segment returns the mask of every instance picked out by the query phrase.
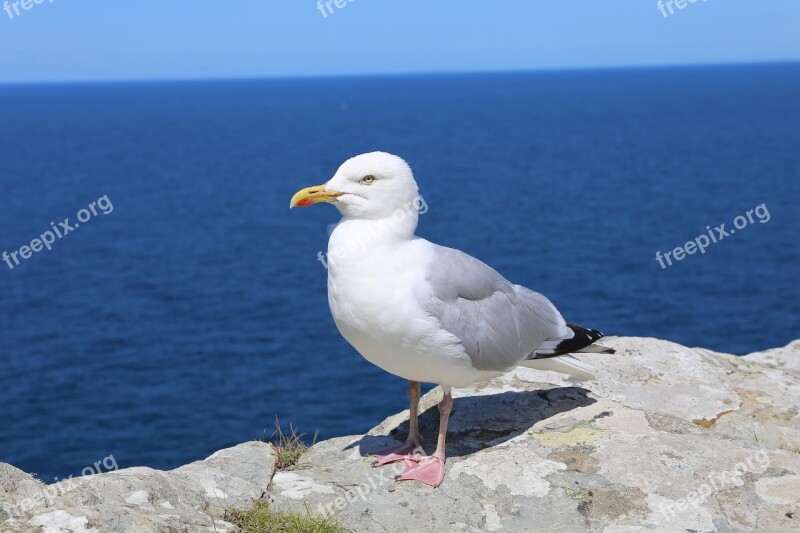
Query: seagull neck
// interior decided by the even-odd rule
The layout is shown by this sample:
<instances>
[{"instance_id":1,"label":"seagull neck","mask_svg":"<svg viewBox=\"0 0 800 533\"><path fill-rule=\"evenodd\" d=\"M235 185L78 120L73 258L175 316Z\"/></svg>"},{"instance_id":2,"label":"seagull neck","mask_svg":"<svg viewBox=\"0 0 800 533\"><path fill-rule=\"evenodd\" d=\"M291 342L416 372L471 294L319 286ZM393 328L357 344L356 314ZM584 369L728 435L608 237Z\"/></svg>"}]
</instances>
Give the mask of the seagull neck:
<instances>
[{"instance_id":1,"label":"seagull neck","mask_svg":"<svg viewBox=\"0 0 800 533\"><path fill-rule=\"evenodd\" d=\"M372 219L343 217L338 225L337 229L341 228L349 234L355 236L359 236L362 241L370 241L376 243L410 240L414 235L418 220L418 213L410 215L404 213L404 217L394 216Z\"/></svg>"},{"instance_id":2,"label":"seagull neck","mask_svg":"<svg viewBox=\"0 0 800 533\"><path fill-rule=\"evenodd\" d=\"M390 217L379 219L368 219L343 217L330 236L329 245L329 255L334 254L357 256L373 251L384 246L390 246L409 241L413 238L417 220L417 216L401 218L397 217Z\"/></svg>"}]
</instances>

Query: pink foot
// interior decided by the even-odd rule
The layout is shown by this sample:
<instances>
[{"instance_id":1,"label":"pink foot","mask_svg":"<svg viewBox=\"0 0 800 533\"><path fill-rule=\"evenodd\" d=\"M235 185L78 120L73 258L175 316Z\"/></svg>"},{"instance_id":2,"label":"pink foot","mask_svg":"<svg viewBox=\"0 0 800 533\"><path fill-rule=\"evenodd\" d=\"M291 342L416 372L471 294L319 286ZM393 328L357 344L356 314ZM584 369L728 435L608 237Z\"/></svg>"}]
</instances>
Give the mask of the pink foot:
<instances>
[{"instance_id":1,"label":"pink foot","mask_svg":"<svg viewBox=\"0 0 800 533\"><path fill-rule=\"evenodd\" d=\"M376 451L372 455L376 456L377 461L372 465L376 467L385 465L390 463L407 460L415 460L416 455L412 452L420 445L421 437L418 441L417 439L408 440L404 443L398 446L391 447Z\"/></svg>"},{"instance_id":2,"label":"pink foot","mask_svg":"<svg viewBox=\"0 0 800 533\"><path fill-rule=\"evenodd\" d=\"M417 480L436 488L443 482L445 475L445 457L435 455L419 458L417 462L406 462L406 468L399 478L399 480Z\"/></svg>"}]
</instances>

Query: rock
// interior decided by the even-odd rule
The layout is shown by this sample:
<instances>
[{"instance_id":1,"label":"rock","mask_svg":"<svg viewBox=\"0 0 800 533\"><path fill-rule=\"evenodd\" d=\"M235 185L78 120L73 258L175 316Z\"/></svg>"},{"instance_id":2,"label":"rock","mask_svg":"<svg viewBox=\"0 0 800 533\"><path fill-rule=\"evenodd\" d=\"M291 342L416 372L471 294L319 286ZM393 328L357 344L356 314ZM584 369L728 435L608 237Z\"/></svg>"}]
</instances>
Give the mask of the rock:
<instances>
[{"instance_id":1,"label":"rock","mask_svg":"<svg viewBox=\"0 0 800 533\"><path fill-rule=\"evenodd\" d=\"M47 486L13 467L0 464L0 518L11 508L14 517L0 522L0 531L227 531L234 527L221 519L224 507L248 508L256 498L266 497L279 509L333 516L352 531L591 531L617 533L640 531L800 531L800 342L742 358L645 338L610 338L603 343L618 349L616 355L588 354L579 356L597 367L596 380L577 383L562 375L522 368L491 381L455 391L447 445L447 478L437 490L416 482L395 482L401 465L373 468L369 453L404 438L408 429L408 411L391 416L365 435L336 438L316 444L291 468L275 472L273 450L264 443L247 443L167 473L138 467ZM422 397L420 424L427 454L436 446L438 388ZM53 497L31 504L31 498L48 490Z\"/></svg>"},{"instance_id":2,"label":"rock","mask_svg":"<svg viewBox=\"0 0 800 533\"><path fill-rule=\"evenodd\" d=\"M334 439L314 445L294 468L276 473L269 492L278 507L302 509L307 505L316 513L334 515L344 525L358 531L593 531L613 533L640 531L800 531L800 343L745 357L734 357L654 339L614 337L603 342L617 349L616 355L580 355L596 367L597 380L575 384L565 376L522 368L490 382L455 391L447 445L448 456L446 481L436 490L415 482L394 482L400 466L372 468L369 453L407 436L407 412L390 417L366 435ZM438 388L423 397L420 422L427 454L436 446Z\"/></svg>"},{"instance_id":3,"label":"rock","mask_svg":"<svg viewBox=\"0 0 800 533\"><path fill-rule=\"evenodd\" d=\"M263 495L274 471L274 452L267 443L250 442L217 452L209 458L166 472L140 467L67 480L47 486L6 465L0 465L0 484L6 491L5 498L0 501L0 521L0 531L25 531L66 532L213 531L222 532L235 530L234 526L222 520L225 508L246 507ZM33 483L22 493L13 488ZM6 488L6 478L10 479L11 491Z\"/></svg>"},{"instance_id":4,"label":"rock","mask_svg":"<svg viewBox=\"0 0 800 533\"><path fill-rule=\"evenodd\" d=\"M46 487L43 483L37 480L32 476L8 464L0 463L0 525L3 525L1 520L9 516L4 513L4 509L13 507L17 501L32 499L41 491Z\"/></svg>"}]
</instances>

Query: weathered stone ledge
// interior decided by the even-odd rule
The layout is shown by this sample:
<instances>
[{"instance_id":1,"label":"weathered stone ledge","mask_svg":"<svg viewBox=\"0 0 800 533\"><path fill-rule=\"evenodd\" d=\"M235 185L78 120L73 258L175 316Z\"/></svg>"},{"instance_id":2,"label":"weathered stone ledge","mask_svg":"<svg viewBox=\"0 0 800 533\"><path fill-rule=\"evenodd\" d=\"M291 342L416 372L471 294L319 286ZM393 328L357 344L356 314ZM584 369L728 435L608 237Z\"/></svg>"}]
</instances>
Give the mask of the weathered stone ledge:
<instances>
[{"instance_id":1,"label":"weathered stone ledge","mask_svg":"<svg viewBox=\"0 0 800 533\"><path fill-rule=\"evenodd\" d=\"M414 482L395 482L396 467L372 468L368 453L406 435L408 411L389 417L366 435L337 438L315 444L294 467L276 472L271 446L254 442L219 452L209 458L169 472L132 468L47 486L9 465L0 464L0 531L227 531L235 529L222 519L225 507L249 507L254 499L266 497L278 508L336 514L338 520L353 531L599 531L614 533L641 531L800 531L800 341L781 348L738 357L646 338L610 338L605 343L617 349L616 355L580 355L597 367L597 380L578 383L560 375L521 368L491 382L456 391L448 441L447 479L437 490ZM436 443L438 387L422 398L420 422L428 453Z\"/></svg>"}]
</instances>

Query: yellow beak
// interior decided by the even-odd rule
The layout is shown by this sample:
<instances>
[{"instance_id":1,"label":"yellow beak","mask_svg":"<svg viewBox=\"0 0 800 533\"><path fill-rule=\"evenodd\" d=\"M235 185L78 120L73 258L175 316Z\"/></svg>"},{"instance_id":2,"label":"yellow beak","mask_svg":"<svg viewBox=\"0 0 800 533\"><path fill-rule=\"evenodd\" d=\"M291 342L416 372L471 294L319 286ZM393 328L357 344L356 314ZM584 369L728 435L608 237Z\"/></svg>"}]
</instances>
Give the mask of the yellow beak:
<instances>
[{"instance_id":1,"label":"yellow beak","mask_svg":"<svg viewBox=\"0 0 800 533\"><path fill-rule=\"evenodd\" d=\"M333 203L336 198L345 193L334 191L324 191L326 184L321 185L305 188L297 192L290 200L290 209L294 207L305 207L316 203L325 202Z\"/></svg>"}]
</instances>

